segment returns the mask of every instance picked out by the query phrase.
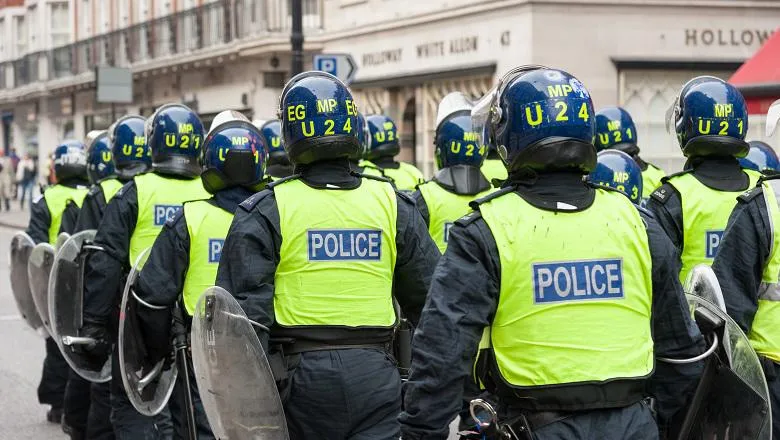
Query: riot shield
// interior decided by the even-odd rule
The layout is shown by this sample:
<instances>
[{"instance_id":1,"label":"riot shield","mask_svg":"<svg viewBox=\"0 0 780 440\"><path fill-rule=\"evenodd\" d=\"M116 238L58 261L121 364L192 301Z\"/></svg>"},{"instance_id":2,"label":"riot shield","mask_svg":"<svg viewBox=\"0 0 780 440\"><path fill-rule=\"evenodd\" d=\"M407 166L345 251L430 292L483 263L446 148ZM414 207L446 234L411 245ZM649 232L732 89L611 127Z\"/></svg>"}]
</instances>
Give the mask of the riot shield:
<instances>
[{"instance_id":1,"label":"riot shield","mask_svg":"<svg viewBox=\"0 0 780 440\"><path fill-rule=\"evenodd\" d=\"M129 275L125 286L121 303L118 342L119 358L123 384L129 399L139 413L149 416L154 416L162 411L171 396L178 372L175 364L163 360L153 365L149 364L146 360L146 350L140 333L136 310L140 307L154 307L142 302L136 297L132 287L140 274L140 269L146 261L150 252L151 248L147 248L137 259Z\"/></svg>"},{"instance_id":2,"label":"riot shield","mask_svg":"<svg viewBox=\"0 0 780 440\"><path fill-rule=\"evenodd\" d=\"M225 440L287 440L288 434L282 404L267 358L251 322L231 294L218 287L211 287L202 294L197 304L193 315L191 335L191 349L196 379L205 411L211 427L216 437Z\"/></svg>"},{"instance_id":3,"label":"riot shield","mask_svg":"<svg viewBox=\"0 0 780 440\"><path fill-rule=\"evenodd\" d=\"M714 272L710 266L705 264L698 264L690 271L686 280L684 289L687 294L694 295L703 298L709 302L715 304L725 313L727 312L724 299L723 294L716 276Z\"/></svg>"},{"instance_id":4,"label":"riot shield","mask_svg":"<svg viewBox=\"0 0 780 440\"><path fill-rule=\"evenodd\" d=\"M59 251L66 241L70 238L70 234L63 232L58 235L54 245L55 253L55 254Z\"/></svg>"},{"instance_id":5,"label":"riot shield","mask_svg":"<svg viewBox=\"0 0 780 440\"><path fill-rule=\"evenodd\" d=\"M685 418L674 434L679 439L716 439L771 440L771 414L769 408L769 392L761 364L747 337L735 322L718 306L697 295L686 295L693 314L708 342L717 346L713 353L706 358L704 371Z\"/></svg>"},{"instance_id":6,"label":"riot shield","mask_svg":"<svg viewBox=\"0 0 780 440\"><path fill-rule=\"evenodd\" d=\"M33 248L28 263L28 274L30 289L37 312L48 334L51 335L51 328L49 316L48 297L48 291L49 279L55 255L54 247L47 243L40 243Z\"/></svg>"},{"instance_id":7,"label":"riot shield","mask_svg":"<svg viewBox=\"0 0 780 440\"><path fill-rule=\"evenodd\" d=\"M10 249L10 278L12 293L19 312L24 320L33 330L40 331L44 325L37 312L30 288L28 273L28 263L30 255L35 245L33 240L24 232L20 231L13 236Z\"/></svg>"},{"instance_id":8,"label":"riot shield","mask_svg":"<svg viewBox=\"0 0 780 440\"><path fill-rule=\"evenodd\" d=\"M52 334L66 361L75 372L88 381L98 383L108 382L111 378L111 361L110 356L99 371L95 371L95 367L87 364L85 359L73 349L78 345L87 345L94 344L94 340L78 334L83 322L84 271L87 257L90 251L91 242L94 238L96 230L86 230L73 235L62 245L56 255L49 282L49 312Z\"/></svg>"}]
</instances>

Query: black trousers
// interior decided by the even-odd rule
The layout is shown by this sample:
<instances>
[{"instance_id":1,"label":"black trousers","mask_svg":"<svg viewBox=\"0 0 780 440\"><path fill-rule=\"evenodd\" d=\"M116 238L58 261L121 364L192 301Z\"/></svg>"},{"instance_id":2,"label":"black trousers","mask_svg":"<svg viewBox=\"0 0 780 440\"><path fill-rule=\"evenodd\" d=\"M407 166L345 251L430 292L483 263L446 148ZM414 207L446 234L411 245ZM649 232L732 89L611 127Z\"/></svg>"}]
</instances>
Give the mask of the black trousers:
<instances>
[{"instance_id":1,"label":"black trousers","mask_svg":"<svg viewBox=\"0 0 780 440\"><path fill-rule=\"evenodd\" d=\"M46 353L43 365L41 380L37 390L38 399L41 404L46 404L50 405L54 408L62 408L64 403L64 397L69 375L70 368L64 359L58 347L52 338L48 337L45 341L45 347Z\"/></svg>"},{"instance_id":2,"label":"black trousers","mask_svg":"<svg viewBox=\"0 0 780 440\"><path fill-rule=\"evenodd\" d=\"M169 401L169 405L175 440L185 440L189 439L184 403L185 381L181 370L179 372L174 390ZM190 391L192 398L197 432L195 437L199 440L215 440L216 438L212 432L206 416L197 386L191 360L188 358L189 368Z\"/></svg>"},{"instance_id":3,"label":"black trousers","mask_svg":"<svg viewBox=\"0 0 780 440\"><path fill-rule=\"evenodd\" d=\"M85 440L115 440L114 430L110 420L111 411L110 390L110 382L106 383L92 384L90 391L91 399L86 430Z\"/></svg>"},{"instance_id":4,"label":"black trousers","mask_svg":"<svg viewBox=\"0 0 780 440\"><path fill-rule=\"evenodd\" d=\"M773 440L780 440L780 364L776 364L775 368L778 374L774 379L769 381L768 383L772 416L772 433Z\"/></svg>"},{"instance_id":5,"label":"black trousers","mask_svg":"<svg viewBox=\"0 0 780 440\"><path fill-rule=\"evenodd\" d=\"M63 408L64 418L64 422L74 439L83 438L86 432L90 407L91 397L91 389L92 383L84 379L69 368L69 375L64 397L64 404Z\"/></svg>"}]
</instances>

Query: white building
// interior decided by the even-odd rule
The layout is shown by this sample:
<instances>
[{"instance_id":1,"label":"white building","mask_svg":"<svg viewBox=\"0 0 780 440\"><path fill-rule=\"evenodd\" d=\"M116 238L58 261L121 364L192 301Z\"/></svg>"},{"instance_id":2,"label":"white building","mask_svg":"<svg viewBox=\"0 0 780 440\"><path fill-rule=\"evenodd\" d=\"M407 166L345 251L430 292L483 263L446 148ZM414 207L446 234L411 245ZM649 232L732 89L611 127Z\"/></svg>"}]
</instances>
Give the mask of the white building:
<instances>
[{"instance_id":1,"label":"white building","mask_svg":"<svg viewBox=\"0 0 780 440\"><path fill-rule=\"evenodd\" d=\"M315 52L351 53L359 65L353 89L363 112L385 112L396 119L403 134L403 158L414 161L429 174L432 170L432 132L438 99L456 89L478 96L491 87L497 76L517 65L532 63L560 67L576 75L591 91L597 108L617 104L627 107L637 121L643 156L673 172L683 161L673 137L665 132L664 114L684 81L702 73L728 78L780 24L780 1L766 0L303 0L307 64ZM111 105L95 103L95 65L131 66L134 80L134 104L114 106L114 117L127 113L150 114L155 107L167 102L184 102L200 111L206 125L219 110L234 109L262 119L274 118L280 90L290 71L289 0L28 0L21 6L0 8L0 115L0 134L4 147L36 147L45 155L64 136L82 137L90 129L108 127L112 114ZM749 132L759 138L758 123Z\"/></svg>"}]
</instances>

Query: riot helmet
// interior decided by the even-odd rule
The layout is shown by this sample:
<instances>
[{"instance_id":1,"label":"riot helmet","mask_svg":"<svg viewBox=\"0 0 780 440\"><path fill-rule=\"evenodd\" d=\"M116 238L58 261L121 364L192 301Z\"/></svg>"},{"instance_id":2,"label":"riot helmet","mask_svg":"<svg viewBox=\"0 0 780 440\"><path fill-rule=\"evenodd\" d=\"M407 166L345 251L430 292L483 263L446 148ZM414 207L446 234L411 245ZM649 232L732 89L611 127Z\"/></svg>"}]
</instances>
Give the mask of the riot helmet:
<instances>
[{"instance_id":1,"label":"riot helmet","mask_svg":"<svg viewBox=\"0 0 780 440\"><path fill-rule=\"evenodd\" d=\"M94 130L87 134L86 140L87 148L87 175L90 183L95 184L104 179L115 176L115 165L107 132L104 130Z\"/></svg>"},{"instance_id":2,"label":"riot helmet","mask_svg":"<svg viewBox=\"0 0 780 440\"><path fill-rule=\"evenodd\" d=\"M263 185L268 153L263 137L259 129L240 113L229 111L220 113L217 117L220 123L212 126L204 141L203 152L203 170L201 177L204 187L208 192L213 193L226 189L239 186L255 191L259 190Z\"/></svg>"},{"instance_id":3,"label":"riot helmet","mask_svg":"<svg viewBox=\"0 0 780 440\"><path fill-rule=\"evenodd\" d=\"M486 157L487 149L485 145L480 143L481 135L472 130L471 111L473 104L460 92L453 92L444 97L438 106L434 143L435 147L434 154L437 166L440 169L458 165L481 167Z\"/></svg>"},{"instance_id":4,"label":"riot helmet","mask_svg":"<svg viewBox=\"0 0 780 440\"><path fill-rule=\"evenodd\" d=\"M52 156L54 168L54 175L58 183L72 179L86 179L86 170L87 166L86 153L86 148L83 142L76 140L65 140L55 148Z\"/></svg>"},{"instance_id":5,"label":"riot helmet","mask_svg":"<svg viewBox=\"0 0 780 440\"><path fill-rule=\"evenodd\" d=\"M260 126L255 125L259 128L264 139L264 144L267 148L269 153L268 162L269 166L279 165L286 166L290 166L290 161L282 141L281 130L281 123L277 118L263 122Z\"/></svg>"},{"instance_id":6,"label":"riot helmet","mask_svg":"<svg viewBox=\"0 0 780 440\"><path fill-rule=\"evenodd\" d=\"M636 127L630 114L624 108L612 106L604 108L598 111L595 116L596 128L596 132L595 145L598 151L609 149L617 149L633 156L639 153Z\"/></svg>"},{"instance_id":7,"label":"riot helmet","mask_svg":"<svg viewBox=\"0 0 780 440\"><path fill-rule=\"evenodd\" d=\"M146 139L152 154L152 167L155 172L190 177L197 177L200 173L199 157L201 153L204 131L203 126L197 114L186 106L182 104L166 104L161 107L147 120L145 129Z\"/></svg>"},{"instance_id":8,"label":"riot helmet","mask_svg":"<svg viewBox=\"0 0 780 440\"><path fill-rule=\"evenodd\" d=\"M627 153L614 149L609 150L604 150L598 153L596 167L588 176L588 180L593 183L610 187L615 189L623 193L634 203L638 205L641 201L642 195L642 186L643 182L641 170L637 163Z\"/></svg>"},{"instance_id":9,"label":"riot helmet","mask_svg":"<svg viewBox=\"0 0 780 440\"><path fill-rule=\"evenodd\" d=\"M670 109L667 119L668 128L673 125L678 141L685 157L718 156L744 157L750 148L744 140L748 129L748 114L744 98L737 88L716 77L708 76L700 76L691 80L683 86L675 103Z\"/></svg>"},{"instance_id":10,"label":"riot helmet","mask_svg":"<svg viewBox=\"0 0 780 440\"><path fill-rule=\"evenodd\" d=\"M381 157L393 157L400 152L399 140L397 127L394 121L388 116L378 114L366 116L366 123L368 130L368 149L366 155L367 160L374 160Z\"/></svg>"},{"instance_id":11,"label":"riot helmet","mask_svg":"<svg viewBox=\"0 0 780 440\"><path fill-rule=\"evenodd\" d=\"M111 148L118 178L124 181L130 180L134 176L149 171L152 166L151 152L147 144L144 128L145 122L143 117L135 115L129 115L121 118L108 128L108 138Z\"/></svg>"},{"instance_id":12,"label":"riot helmet","mask_svg":"<svg viewBox=\"0 0 780 440\"><path fill-rule=\"evenodd\" d=\"M297 75L288 81L281 93L278 112L281 122L282 142L290 160L295 165L306 165L317 161L348 157L355 154L359 148L357 120L357 109L351 93L345 84L333 75L318 71L308 71Z\"/></svg>"},{"instance_id":13,"label":"riot helmet","mask_svg":"<svg viewBox=\"0 0 780 440\"><path fill-rule=\"evenodd\" d=\"M360 160L366 156L368 149L368 130L365 117L362 113L358 111L357 118L357 134L360 146L360 148L358 152L350 156L349 159L356 162Z\"/></svg>"},{"instance_id":14,"label":"riot helmet","mask_svg":"<svg viewBox=\"0 0 780 440\"><path fill-rule=\"evenodd\" d=\"M774 174L780 171L780 161L776 153L771 146L763 141L748 141L750 147L748 153L744 158L740 158L739 162L742 168L754 170L766 174Z\"/></svg>"},{"instance_id":15,"label":"riot helmet","mask_svg":"<svg viewBox=\"0 0 780 440\"><path fill-rule=\"evenodd\" d=\"M564 71L536 65L517 67L504 75L495 87L476 103L472 111L473 132L486 134L483 144L493 143L510 174L521 170L541 171L540 170L578 169L587 174L596 166L596 151L592 141L595 134L595 121L592 101L588 91L578 79Z\"/></svg>"}]
</instances>

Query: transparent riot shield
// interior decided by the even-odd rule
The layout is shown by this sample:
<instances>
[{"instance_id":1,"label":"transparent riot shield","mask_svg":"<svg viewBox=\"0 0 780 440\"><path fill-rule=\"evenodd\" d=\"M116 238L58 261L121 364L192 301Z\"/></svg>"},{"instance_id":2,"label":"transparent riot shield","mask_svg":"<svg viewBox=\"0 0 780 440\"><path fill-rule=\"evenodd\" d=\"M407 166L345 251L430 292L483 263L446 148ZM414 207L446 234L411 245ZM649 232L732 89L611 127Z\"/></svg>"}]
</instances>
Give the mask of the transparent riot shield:
<instances>
[{"instance_id":1,"label":"transparent riot shield","mask_svg":"<svg viewBox=\"0 0 780 440\"><path fill-rule=\"evenodd\" d=\"M289 438L281 400L265 353L261 345L252 323L230 293L218 287L210 287L201 296L194 311L191 333L191 348L196 379L205 411L214 434L222 440L285 440Z\"/></svg>"},{"instance_id":2,"label":"transparent riot shield","mask_svg":"<svg viewBox=\"0 0 780 440\"><path fill-rule=\"evenodd\" d=\"M20 231L14 235L11 241L10 254L9 258L10 264L10 278L12 293L17 306L18 311L27 324L35 331L42 331L43 327L42 321L36 309L29 282L28 271L28 263L30 255L35 245L33 240L24 232Z\"/></svg>"},{"instance_id":3,"label":"transparent riot shield","mask_svg":"<svg viewBox=\"0 0 780 440\"><path fill-rule=\"evenodd\" d=\"M70 237L70 234L63 232L58 235L54 245L55 253L56 254L64 244Z\"/></svg>"},{"instance_id":4,"label":"transparent riot shield","mask_svg":"<svg viewBox=\"0 0 780 440\"><path fill-rule=\"evenodd\" d=\"M698 264L690 271L684 285L686 293L700 297L716 305L725 313L726 309L723 293L718 282L717 277L711 267L705 264Z\"/></svg>"},{"instance_id":5,"label":"transparent riot shield","mask_svg":"<svg viewBox=\"0 0 780 440\"><path fill-rule=\"evenodd\" d=\"M66 361L74 371L86 380L97 383L101 383L109 381L111 377L111 359L109 356L98 372L80 353L77 346L95 344L94 339L84 337L78 333L83 324L83 310L84 272L87 258L94 247L91 243L95 236L96 230L86 230L73 235L62 245L56 255L49 282L49 315L51 319L52 335L57 343Z\"/></svg>"},{"instance_id":6,"label":"transparent riot shield","mask_svg":"<svg viewBox=\"0 0 780 440\"><path fill-rule=\"evenodd\" d=\"M140 269L146 261L150 252L151 248L147 248L137 259L127 279L121 303L118 342L119 358L123 384L129 399L138 412L148 416L154 416L161 412L164 408L172 394L178 372L174 363L163 360L153 365L146 362L146 349L139 329L136 310L140 307L155 307L140 301L136 296L133 290L133 285L140 274Z\"/></svg>"},{"instance_id":7,"label":"transparent riot shield","mask_svg":"<svg viewBox=\"0 0 780 440\"><path fill-rule=\"evenodd\" d=\"M40 243L33 248L28 263L28 274L30 289L36 309L46 331L50 336L51 330L48 302L48 291L49 279L55 256L55 248L48 243Z\"/></svg>"}]
</instances>

